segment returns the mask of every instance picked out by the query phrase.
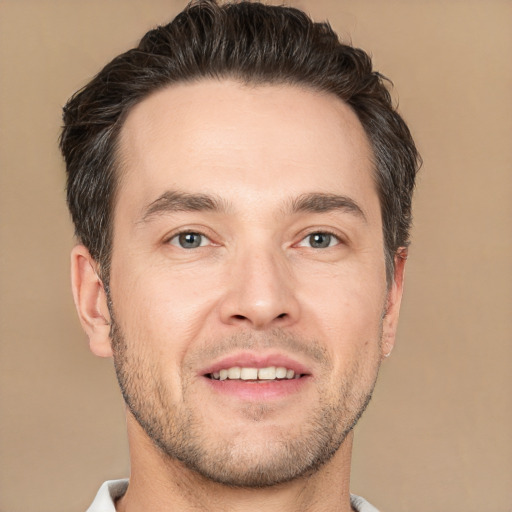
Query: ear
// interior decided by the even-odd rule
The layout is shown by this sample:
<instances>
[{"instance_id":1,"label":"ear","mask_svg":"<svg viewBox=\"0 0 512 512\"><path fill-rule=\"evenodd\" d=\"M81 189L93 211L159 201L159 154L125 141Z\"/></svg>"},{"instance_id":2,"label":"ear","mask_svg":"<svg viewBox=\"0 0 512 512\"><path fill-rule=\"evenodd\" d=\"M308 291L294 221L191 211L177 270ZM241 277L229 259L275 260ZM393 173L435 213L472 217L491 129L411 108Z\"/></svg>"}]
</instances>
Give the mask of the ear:
<instances>
[{"instance_id":1,"label":"ear","mask_svg":"<svg viewBox=\"0 0 512 512\"><path fill-rule=\"evenodd\" d=\"M98 275L97 269L98 265L92 257L86 247L82 245L77 245L71 251L71 272L72 288L75 305L83 328L88 336L91 350L95 355L102 357L112 357L110 338L110 325L111 321L107 303L107 298L103 284Z\"/></svg>"},{"instance_id":2,"label":"ear","mask_svg":"<svg viewBox=\"0 0 512 512\"><path fill-rule=\"evenodd\" d=\"M408 252L407 248L400 248L395 255L394 260L394 273L392 282L389 287L386 304L386 308L383 320L383 331L381 345L381 359L389 357L394 347L400 308L403 291L405 268Z\"/></svg>"}]
</instances>

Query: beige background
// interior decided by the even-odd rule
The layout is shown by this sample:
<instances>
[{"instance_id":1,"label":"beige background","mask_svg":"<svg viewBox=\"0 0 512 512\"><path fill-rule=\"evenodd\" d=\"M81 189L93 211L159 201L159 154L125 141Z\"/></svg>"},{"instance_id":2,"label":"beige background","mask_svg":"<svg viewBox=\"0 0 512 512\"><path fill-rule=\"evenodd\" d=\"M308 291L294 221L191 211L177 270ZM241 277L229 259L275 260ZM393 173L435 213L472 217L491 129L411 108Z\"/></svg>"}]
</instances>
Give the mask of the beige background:
<instances>
[{"instance_id":1,"label":"beige background","mask_svg":"<svg viewBox=\"0 0 512 512\"><path fill-rule=\"evenodd\" d=\"M373 53L376 67L393 79L400 108L412 128L425 161L416 197L414 238L408 270L404 308L396 351L384 366L373 403L357 428L352 487L387 512L510 512L512 508L512 400L511 396L512 326L512 96L512 1L402 0L296 1L318 19L328 18L341 35ZM0 0L0 241L1 245L0 360L0 511L5 512L68 512L85 510L103 479L126 476L128 467L123 410L110 362L92 357L75 315L68 283L68 254L74 240L64 201L64 169L56 146L61 108L67 98L113 56L133 45L146 30L171 18L186 3L181 0Z\"/></svg>"}]
</instances>

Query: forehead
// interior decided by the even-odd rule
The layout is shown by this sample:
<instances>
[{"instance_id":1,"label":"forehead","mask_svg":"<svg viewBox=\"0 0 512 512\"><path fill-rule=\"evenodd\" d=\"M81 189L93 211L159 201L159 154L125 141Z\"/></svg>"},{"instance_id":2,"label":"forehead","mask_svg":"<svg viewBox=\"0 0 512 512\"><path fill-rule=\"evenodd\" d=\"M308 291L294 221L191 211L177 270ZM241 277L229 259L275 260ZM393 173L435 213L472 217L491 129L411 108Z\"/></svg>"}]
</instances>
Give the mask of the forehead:
<instances>
[{"instance_id":1,"label":"forehead","mask_svg":"<svg viewBox=\"0 0 512 512\"><path fill-rule=\"evenodd\" d=\"M274 191L276 195L338 191L357 196L370 188L374 190L372 154L366 135L357 117L350 107L333 95L291 85L247 85L228 80L204 80L199 82L174 85L157 92L136 105L128 115L120 134L119 157L121 178L117 201L128 195L131 201L147 202L165 189L230 195L233 187L247 186L252 193L260 191L260 199Z\"/></svg>"}]
</instances>

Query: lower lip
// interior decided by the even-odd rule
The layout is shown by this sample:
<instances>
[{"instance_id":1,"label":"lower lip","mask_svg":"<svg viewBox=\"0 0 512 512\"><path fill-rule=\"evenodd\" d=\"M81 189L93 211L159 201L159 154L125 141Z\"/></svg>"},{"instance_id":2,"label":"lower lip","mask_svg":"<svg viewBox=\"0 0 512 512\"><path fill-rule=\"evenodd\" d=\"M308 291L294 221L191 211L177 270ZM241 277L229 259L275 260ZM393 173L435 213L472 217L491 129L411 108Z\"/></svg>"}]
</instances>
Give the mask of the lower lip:
<instances>
[{"instance_id":1,"label":"lower lip","mask_svg":"<svg viewBox=\"0 0 512 512\"><path fill-rule=\"evenodd\" d=\"M216 393L234 396L244 400L255 401L279 399L301 391L306 384L310 380L309 376L303 376L298 379L263 381L223 380L216 380L205 377L206 381Z\"/></svg>"}]
</instances>

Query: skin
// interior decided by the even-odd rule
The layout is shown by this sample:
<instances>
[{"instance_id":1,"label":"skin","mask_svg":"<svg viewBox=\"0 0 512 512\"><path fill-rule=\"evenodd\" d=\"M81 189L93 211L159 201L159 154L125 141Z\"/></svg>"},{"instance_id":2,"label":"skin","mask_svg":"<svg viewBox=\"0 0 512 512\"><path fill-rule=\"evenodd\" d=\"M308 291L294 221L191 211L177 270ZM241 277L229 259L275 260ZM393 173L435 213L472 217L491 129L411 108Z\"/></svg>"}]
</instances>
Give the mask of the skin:
<instances>
[{"instance_id":1,"label":"skin","mask_svg":"<svg viewBox=\"0 0 512 512\"><path fill-rule=\"evenodd\" d=\"M132 468L129 490L117 504L118 511L153 510L194 510L253 511L269 507L284 511L348 511L352 432L346 434L370 397L381 361L393 348L402 292L405 258L395 257L394 280L387 286L380 207L373 177L371 150L362 126L350 108L334 96L288 85L247 86L233 81L207 81L173 86L147 98L131 110L121 131L120 162L122 173L114 213L114 235L110 285L112 305L110 312L97 264L81 244L72 252L72 277L75 302L93 354L115 358L117 367L124 367L132 405L154 415L152 419L178 428L193 425L195 439L208 454L220 453L227 444L236 471L283 456L283 443L303 438L311 429L311 420L328 406L334 411L334 452L323 464L280 484L258 488L225 486L163 453L127 408L127 418ZM228 393L203 375L214 364L237 356L267 358L286 357L302 367L307 375L295 388L271 395L248 383ZM176 194L193 194L215 199L217 208L176 209ZM179 232L203 233L200 246L192 250L179 246ZM312 233L331 233L331 241L326 248L311 247ZM118 337L114 345L109 335L114 312ZM316 207L305 207L304 198L317 198ZM186 417L193 423L178 423Z\"/></svg>"}]
</instances>

